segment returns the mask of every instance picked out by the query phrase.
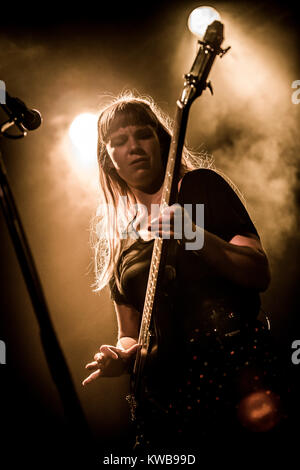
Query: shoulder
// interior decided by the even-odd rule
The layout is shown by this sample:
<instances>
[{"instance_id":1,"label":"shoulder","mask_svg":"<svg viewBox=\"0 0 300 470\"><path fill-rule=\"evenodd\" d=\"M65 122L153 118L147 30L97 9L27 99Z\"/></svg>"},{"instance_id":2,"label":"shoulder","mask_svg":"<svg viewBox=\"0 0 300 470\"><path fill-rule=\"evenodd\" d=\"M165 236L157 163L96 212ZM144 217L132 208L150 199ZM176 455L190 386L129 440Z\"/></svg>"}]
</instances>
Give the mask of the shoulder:
<instances>
[{"instance_id":1,"label":"shoulder","mask_svg":"<svg viewBox=\"0 0 300 470\"><path fill-rule=\"evenodd\" d=\"M237 186L232 182L230 178L219 170L203 168L199 168L188 172L184 176L181 182L181 191L183 198L192 196L193 200L198 197L199 198L208 204L216 204L221 207L221 206L230 204L237 208L242 207L246 208L246 203L244 197Z\"/></svg>"},{"instance_id":2,"label":"shoulder","mask_svg":"<svg viewBox=\"0 0 300 470\"><path fill-rule=\"evenodd\" d=\"M200 168L187 172L183 177L181 183L181 187L184 187L185 189L193 187L198 188L202 187L203 190L219 191L236 192L234 188L234 184L229 182L229 178L227 179L223 176L216 170L204 168Z\"/></svg>"},{"instance_id":3,"label":"shoulder","mask_svg":"<svg viewBox=\"0 0 300 470\"><path fill-rule=\"evenodd\" d=\"M215 171L211 169L203 168L199 168L197 169L191 170L184 174L183 179L197 178L208 177L213 173L215 173Z\"/></svg>"},{"instance_id":4,"label":"shoulder","mask_svg":"<svg viewBox=\"0 0 300 470\"><path fill-rule=\"evenodd\" d=\"M222 176L219 172L211 169L201 169L203 168L187 172L183 177L179 199L179 204L203 204L205 212L205 226L207 231L213 233L226 241L230 241L237 233L241 235L252 233L257 235L257 231L251 220L246 208L238 193L238 190L226 175Z\"/></svg>"},{"instance_id":5,"label":"shoulder","mask_svg":"<svg viewBox=\"0 0 300 470\"><path fill-rule=\"evenodd\" d=\"M188 172L183 176L182 183L188 182L190 185L190 183L199 181L203 182L207 181L211 182L214 181L218 182L223 182L227 184L226 180L216 171L212 169L203 168L199 168Z\"/></svg>"}]
</instances>

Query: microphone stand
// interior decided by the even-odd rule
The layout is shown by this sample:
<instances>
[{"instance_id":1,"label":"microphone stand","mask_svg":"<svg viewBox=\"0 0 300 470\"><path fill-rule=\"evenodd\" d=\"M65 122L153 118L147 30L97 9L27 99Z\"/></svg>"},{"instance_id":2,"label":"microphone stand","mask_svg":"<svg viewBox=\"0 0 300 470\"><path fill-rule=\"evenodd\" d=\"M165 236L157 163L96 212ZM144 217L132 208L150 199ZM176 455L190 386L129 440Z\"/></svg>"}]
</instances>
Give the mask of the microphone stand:
<instances>
[{"instance_id":1,"label":"microphone stand","mask_svg":"<svg viewBox=\"0 0 300 470\"><path fill-rule=\"evenodd\" d=\"M40 336L45 355L52 378L55 383L61 399L69 427L70 436L74 446L73 448L76 454L80 449L86 451L93 448L91 434L79 400L76 394L68 367L54 329L37 270L14 199L9 183L5 166L0 152L0 203L22 272L31 300L40 329ZM25 137L26 133L21 126L16 126L21 130L21 134L12 136L5 133L8 126L6 122L1 126L0 137L3 135L10 138L20 138Z\"/></svg>"}]
</instances>

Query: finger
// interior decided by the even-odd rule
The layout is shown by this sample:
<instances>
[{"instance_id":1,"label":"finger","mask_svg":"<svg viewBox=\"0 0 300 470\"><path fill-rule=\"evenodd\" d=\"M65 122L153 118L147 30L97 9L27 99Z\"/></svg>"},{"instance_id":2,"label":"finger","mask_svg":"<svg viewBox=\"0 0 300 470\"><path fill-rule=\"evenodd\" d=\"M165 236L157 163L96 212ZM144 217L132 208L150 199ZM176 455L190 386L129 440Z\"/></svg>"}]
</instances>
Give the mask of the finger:
<instances>
[{"instance_id":1,"label":"finger","mask_svg":"<svg viewBox=\"0 0 300 470\"><path fill-rule=\"evenodd\" d=\"M161 230L160 231L154 232L154 234L155 238L172 239L176 236L175 235L173 231L169 231Z\"/></svg>"},{"instance_id":2,"label":"finger","mask_svg":"<svg viewBox=\"0 0 300 470\"><path fill-rule=\"evenodd\" d=\"M120 352L119 351L118 347L117 349L116 347L103 345L103 346L100 347L100 351L110 357L114 359L118 359L119 356L118 355L116 351Z\"/></svg>"},{"instance_id":3,"label":"finger","mask_svg":"<svg viewBox=\"0 0 300 470\"><path fill-rule=\"evenodd\" d=\"M165 211L158 217L154 218L148 223L148 227L160 225L164 220L166 223L173 220L174 218L174 211Z\"/></svg>"},{"instance_id":4,"label":"finger","mask_svg":"<svg viewBox=\"0 0 300 470\"><path fill-rule=\"evenodd\" d=\"M158 221L159 217L154 217L156 218L151 219L149 225L156 224Z\"/></svg>"},{"instance_id":5,"label":"finger","mask_svg":"<svg viewBox=\"0 0 300 470\"><path fill-rule=\"evenodd\" d=\"M160 229L158 230L169 230L174 228L174 224L172 220L166 220L168 221L163 220L161 224L160 224L158 228Z\"/></svg>"},{"instance_id":6,"label":"finger","mask_svg":"<svg viewBox=\"0 0 300 470\"><path fill-rule=\"evenodd\" d=\"M173 225L174 224L174 220L175 218L174 213L173 213L162 217L162 223L165 224L169 224Z\"/></svg>"},{"instance_id":7,"label":"finger","mask_svg":"<svg viewBox=\"0 0 300 470\"><path fill-rule=\"evenodd\" d=\"M164 209L161 215L161 217L170 218L168 219L174 218L175 213L178 213L178 209L175 207L169 206Z\"/></svg>"},{"instance_id":8,"label":"finger","mask_svg":"<svg viewBox=\"0 0 300 470\"><path fill-rule=\"evenodd\" d=\"M86 364L85 368L88 369L99 368L99 365L97 361L96 361Z\"/></svg>"},{"instance_id":9,"label":"finger","mask_svg":"<svg viewBox=\"0 0 300 470\"><path fill-rule=\"evenodd\" d=\"M101 359L103 358L103 353L96 353L94 356L94 360L98 362L102 360Z\"/></svg>"},{"instance_id":10,"label":"finger","mask_svg":"<svg viewBox=\"0 0 300 470\"><path fill-rule=\"evenodd\" d=\"M140 344L137 343L135 344L123 352L124 357L125 356L128 356L132 354L142 347Z\"/></svg>"},{"instance_id":11,"label":"finger","mask_svg":"<svg viewBox=\"0 0 300 470\"><path fill-rule=\"evenodd\" d=\"M164 220L158 220L157 222L153 223L150 225L148 226L154 228L158 228L162 226L162 224L166 224L167 222L166 220L162 221Z\"/></svg>"},{"instance_id":12,"label":"finger","mask_svg":"<svg viewBox=\"0 0 300 470\"><path fill-rule=\"evenodd\" d=\"M148 225L148 230L149 228L153 230L157 229L166 228L174 225L174 217L172 217L166 216L168 217L163 217L156 222L151 224L152 225Z\"/></svg>"},{"instance_id":13,"label":"finger","mask_svg":"<svg viewBox=\"0 0 300 470\"><path fill-rule=\"evenodd\" d=\"M167 209L165 213L163 213L162 220L167 222L169 221L171 225L177 224L181 224L187 219L185 218L190 218L188 212L184 210L181 206L177 205L175 205L168 208Z\"/></svg>"},{"instance_id":14,"label":"finger","mask_svg":"<svg viewBox=\"0 0 300 470\"><path fill-rule=\"evenodd\" d=\"M168 230L170 229L170 224L158 224L150 227L149 225L148 230L153 234L159 233L163 230L167 231Z\"/></svg>"},{"instance_id":15,"label":"finger","mask_svg":"<svg viewBox=\"0 0 300 470\"><path fill-rule=\"evenodd\" d=\"M98 378L101 374L101 370L99 368L98 370L89 375L86 379L83 380L82 385L84 386L89 383Z\"/></svg>"}]
</instances>

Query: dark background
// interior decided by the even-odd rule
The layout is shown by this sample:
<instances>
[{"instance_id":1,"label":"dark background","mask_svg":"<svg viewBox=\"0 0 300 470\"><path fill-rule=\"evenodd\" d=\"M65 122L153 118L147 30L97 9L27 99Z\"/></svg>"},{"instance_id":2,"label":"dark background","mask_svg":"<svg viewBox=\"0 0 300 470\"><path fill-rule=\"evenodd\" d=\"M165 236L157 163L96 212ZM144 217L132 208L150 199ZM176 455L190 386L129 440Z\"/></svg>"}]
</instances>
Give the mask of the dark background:
<instances>
[{"instance_id":1,"label":"dark background","mask_svg":"<svg viewBox=\"0 0 300 470\"><path fill-rule=\"evenodd\" d=\"M42 113L44 124L25 139L15 141L1 139L1 149L15 198L42 283L55 330L71 373L76 391L95 442L91 450L100 456L114 446L118 447L128 439L128 409L124 396L128 388L128 377L104 379L83 390L81 382L85 376L84 366L102 344L115 344L117 327L108 291L93 293L92 251L89 244L89 226L97 205L97 173L95 165L87 171L76 165L67 131L75 116L84 112L96 113L106 93L114 95L128 88L150 96L173 118L184 75L190 69L196 50L196 40L189 32L186 25L189 13L200 4L196 2L162 1L148 3L122 2L93 5L53 3L44 8L12 5L1 10L0 51L0 78L5 81L8 92ZM224 47L229 45L233 48L222 60L217 59L211 74L215 95L205 93L192 107L186 141L195 150L205 149L214 156L214 164L236 183L246 199L248 210L257 227L269 257L272 273L272 284L262 296L263 307L271 318L273 335L285 363L293 393L291 435L295 432L298 416L297 392L300 366L291 364L291 341L300 339L299 318L299 114L300 106L292 103L292 81L300 80L299 45L299 8L291 2L265 1L217 2L213 4L221 14L225 27ZM2 442L12 460L37 464L49 459L58 462L59 451L68 461L77 449L72 433L65 423L60 397L50 375L39 335L39 329L4 220L0 213L1 309L0 337L7 345L7 365L0 365Z\"/></svg>"}]
</instances>

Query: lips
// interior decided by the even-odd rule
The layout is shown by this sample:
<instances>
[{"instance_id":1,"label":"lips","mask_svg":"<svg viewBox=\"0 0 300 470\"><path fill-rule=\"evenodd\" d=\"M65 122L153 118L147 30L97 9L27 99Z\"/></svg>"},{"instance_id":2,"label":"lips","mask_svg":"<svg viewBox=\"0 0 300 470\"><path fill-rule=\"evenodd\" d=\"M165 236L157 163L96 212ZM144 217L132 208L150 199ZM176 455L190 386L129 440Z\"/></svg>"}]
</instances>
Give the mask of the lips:
<instances>
[{"instance_id":1,"label":"lips","mask_svg":"<svg viewBox=\"0 0 300 470\"><path fill-rule=\"evenodd\" d=\"M148 158L144 156L139 156L141 157L138 157L131 162L130 165L134 165L140 163L148 163L149 159Z\"/></svg>"}]
</instances>

